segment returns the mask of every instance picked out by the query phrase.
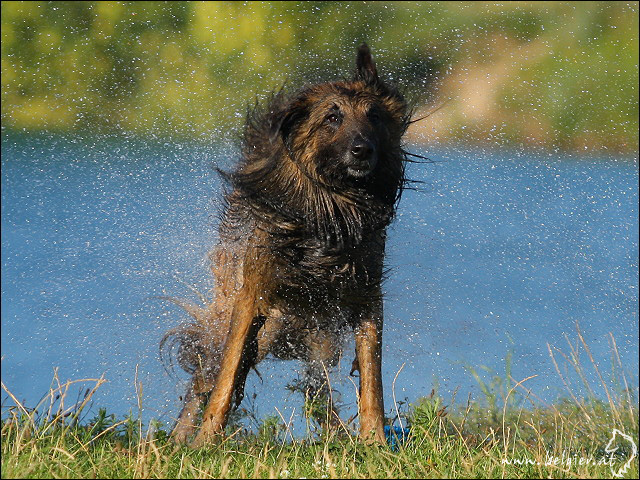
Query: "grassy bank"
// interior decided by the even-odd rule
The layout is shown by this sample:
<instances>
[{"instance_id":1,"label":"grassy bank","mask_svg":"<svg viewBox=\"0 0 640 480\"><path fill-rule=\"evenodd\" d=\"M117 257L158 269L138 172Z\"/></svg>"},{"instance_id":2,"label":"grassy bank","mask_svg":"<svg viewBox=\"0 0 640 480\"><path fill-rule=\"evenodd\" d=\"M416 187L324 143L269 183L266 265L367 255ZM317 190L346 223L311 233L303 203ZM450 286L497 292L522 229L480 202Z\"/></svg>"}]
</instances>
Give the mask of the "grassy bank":
<instances>
[{"instance_id":1,"label":"grassy bank","mask_svg":"<svg viewBox=\"0 0 640 480\"><path fill-rule=\"evenodd\" d=\"M566 402L544 409L510 410L497 423L491 420L493 416L500 418L504 412L489 412L478 405L470 405L467 412L446 415L436 397L420 399L412 413L413 424L409 441L395 450L387 446L366 446L351 436L334 432L313 440L287 440L279 428L263 428L258 434L230 437L219 444L198 450L173 446L162 429L143 434L140 422L131 419L115 422L104 414L85 425L69 426L60 421L31 428L28 421L5 421L2 426L2 478L303 478L435 478L439 477L498 478L607 478L611 476L611 468L620 469L630 454L629 450L619 450L612 460L604 450L612 432L607 424L618 415L606 405L597 403L577 405ZM620 405L621 427L637 439L637 410L627 417ZM625 478L638 478L637 462L633 462Z\"/></svg>"},{"instance_id":2,"label":"grassy bank","mask_svg":"<svg viewBox=\"0 0 640 480\"><path fill-rule=\"evenodd\" d=\"M526 379L517 382L507 376L488 385L480 383L485 399L448 405L436 394L419 399L402 411L390 412L390 416L411 427L409 439L394 446L364 445L345 426L342 430L311 434L304 438L293 438L284 419L267 418L254 433L229 427L227 436L220 443L196 450L172 445L165 428L154 422L146 426L133 416L120 420L102 410L91 419L81 420L84 410L104 380L98 379L57 384L36 409L28 409L17 401L3 383L4 390L16 403L5 412L2 424L2 477L123 478L439 478L608 478L624 469L623 478L638 478L638 464L632 444L638 440L637 386L630 386L619 361L612 336L614 366L618 366L613 384L603 376L585 344L570 344L568 353L549 347L552 359L568 388L566 397L549 406L537 400L534 393L526 389ZM579 398L567 375L570 370L582 381L582 387L593 393L597 385L602 394ZM592 378L579 362L578 347L587 354L595 374ZM83 386L81 396L71 402L65 400L75 383ZM614 428L629 436L632 442L620 435L611 440Z\"/></svg>"}]
</instances>

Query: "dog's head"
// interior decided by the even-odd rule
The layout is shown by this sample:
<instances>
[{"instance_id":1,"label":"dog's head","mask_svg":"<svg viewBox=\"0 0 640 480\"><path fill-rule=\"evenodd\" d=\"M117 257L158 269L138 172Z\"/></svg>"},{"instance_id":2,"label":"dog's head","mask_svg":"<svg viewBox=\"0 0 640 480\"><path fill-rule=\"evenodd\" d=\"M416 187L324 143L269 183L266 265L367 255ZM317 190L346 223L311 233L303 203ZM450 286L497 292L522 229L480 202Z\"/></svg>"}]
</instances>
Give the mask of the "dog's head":
<instances>
[{"instance_id":1,"label":"dog's head","mask_svg":"<svg viewBox=\"0 0 640 480\"><path fill-rule=\"evenodd\" d=\"M367 186L385 183L394 190L401 186L404 159L400 145L408 120L408 109L406 101L397 89L381 80L367 44L363 44L358 51L356 61L356 70L352 80L319 84L304 89L271 115L271 142L283 142L292 160L313 180L331 187L343 188L348 185Z\"/></svg>"}]
</instances>

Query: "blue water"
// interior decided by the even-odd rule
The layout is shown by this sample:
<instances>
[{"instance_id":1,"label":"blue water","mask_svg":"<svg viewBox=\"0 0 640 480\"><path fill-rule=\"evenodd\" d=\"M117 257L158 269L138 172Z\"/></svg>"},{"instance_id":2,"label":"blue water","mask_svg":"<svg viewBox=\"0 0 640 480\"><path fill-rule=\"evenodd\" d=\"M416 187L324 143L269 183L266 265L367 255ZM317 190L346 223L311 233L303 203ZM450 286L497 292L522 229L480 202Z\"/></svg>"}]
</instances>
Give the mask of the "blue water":
<instances>
[{"instance_id":1,"label":"blue water","mask_svg":"<svg viewBox=\"0 0 640 480\"><path fill-rule=\"evenodd\" d=\"M391 411L394 376L396 399L413 401L435 388L448 400L456 393L458 401L482 397L477 383L464 366L475 366L485 382L504 374L509 355L514 380L539 375L525 384L541 399L551 400L566 393L549 355L547 343L568 353L566 337L576 345L578 324L606 380L611 372L610 331L616 340L624 368L636 389L638 384L638 166L635 160L612 158L573 158L563 155L450 147L432 151L413 146L414 151L429 155L437 163L409 166L409 176L425 182L419 191L405 191L389 238L387 264L392 268L386 284L384 363L385 405ZM134 380L137 364L144 419L157 418L167 423L178 413L183 386L162 369L157 346L164 332L186 318L179 308L152 297L162 294L196 299L187 284L205 293L212 285L207 269L206 252L215 241L221 184L211 165L229 167L236 153L235 147L149 143L123 139L76 139L57 136L2 135L2 382L27 406L34 406L48 390L56 367L62 380L105 376L109 382L94 397L96 405L120 416L139 409ZM266 360L249 379L244 407L257 409L259 415L300 412L301 400L284 386L296 378L297 363ZM354 387L347 374L354 355L351 344L333 379L348 414L354 412ZM602 391L582 347L582 358L594 390ZM11 404L3 391L3 406Z\"/></svg>"}]
</instances>

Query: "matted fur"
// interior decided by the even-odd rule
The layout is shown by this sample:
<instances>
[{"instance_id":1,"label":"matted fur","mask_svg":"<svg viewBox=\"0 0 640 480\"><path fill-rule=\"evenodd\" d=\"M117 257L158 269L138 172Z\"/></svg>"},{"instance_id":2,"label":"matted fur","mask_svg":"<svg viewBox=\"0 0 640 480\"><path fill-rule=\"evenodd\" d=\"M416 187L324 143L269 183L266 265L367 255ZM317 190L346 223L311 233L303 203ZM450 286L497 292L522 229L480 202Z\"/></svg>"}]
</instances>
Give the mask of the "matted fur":
<instances>
[{"instance_id":1,"label":"matted fur","mask_svg":"<svg viewBox=\"0 0 640 480\"><path fill-rule=\"evenodd\" d=\"M356 333L356 358L353 369L359 369L361 378L359 403L361 435L383 441L383 414L381 368L382 312L381 284L383 272L385 229L392 220L405 182L405 155L400 142L409 122L409 110L401 92L379 78L368 47L363 44L358 51L354 79L307 86L291 95L281 91L273 95L267 105L250 110L247 119L240 160L232 172L223 173L229 186L220 226L220 242L210 253L215 281L214 299L206 308L187 307L196 322L168 331L162 345L178 344L177 362L193 376L173 436L178 441L184 441L197 432L193 445L199 445L224 428L232 404L241 402L247 373L269 353L284 359L299 359L307 362L307 384L312 392L320 391L325 368L332 368L341 352L341 334L351 328ZM197 429L200 409L206 402L201 429Z\"/></svg>"}]
</instances>

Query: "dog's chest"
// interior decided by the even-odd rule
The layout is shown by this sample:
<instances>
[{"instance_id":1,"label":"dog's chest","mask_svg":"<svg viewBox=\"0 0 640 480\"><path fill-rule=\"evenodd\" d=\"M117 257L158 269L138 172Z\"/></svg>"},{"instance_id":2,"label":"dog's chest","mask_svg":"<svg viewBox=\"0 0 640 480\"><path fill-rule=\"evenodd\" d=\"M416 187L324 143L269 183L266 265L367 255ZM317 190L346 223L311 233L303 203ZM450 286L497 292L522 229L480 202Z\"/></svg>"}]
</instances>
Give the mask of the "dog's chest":
<instances>
[{"instance_id":1,"label":"dog's chest","mask_svg":"<svg viewBox=\"0 0 640 480\"><path fill-rule=\"evenodd\" d=\"M315 239L306 239L296 244L289 244L285 250L278 249L276 267L273 271L275 282L278 286L278 297L289 303L298 303L316 309L323 305L340 305L345 306L368 302L380 286L384 251L384 244L379 242L381 235L377 235L358 244L340 248L320 242Z\"/></svg>"}]
</instances>

